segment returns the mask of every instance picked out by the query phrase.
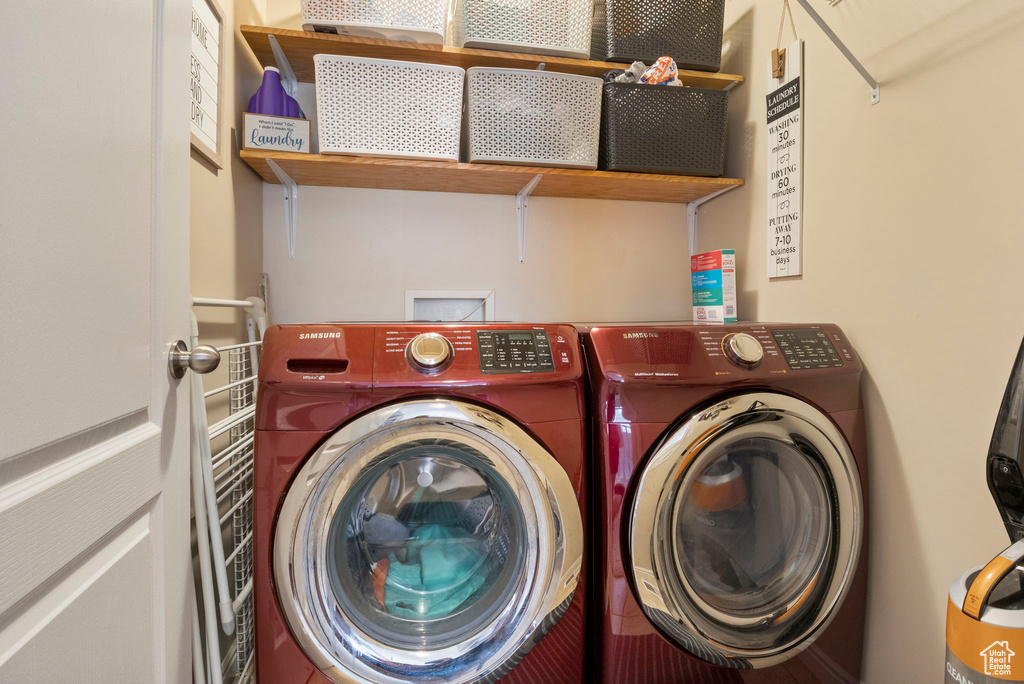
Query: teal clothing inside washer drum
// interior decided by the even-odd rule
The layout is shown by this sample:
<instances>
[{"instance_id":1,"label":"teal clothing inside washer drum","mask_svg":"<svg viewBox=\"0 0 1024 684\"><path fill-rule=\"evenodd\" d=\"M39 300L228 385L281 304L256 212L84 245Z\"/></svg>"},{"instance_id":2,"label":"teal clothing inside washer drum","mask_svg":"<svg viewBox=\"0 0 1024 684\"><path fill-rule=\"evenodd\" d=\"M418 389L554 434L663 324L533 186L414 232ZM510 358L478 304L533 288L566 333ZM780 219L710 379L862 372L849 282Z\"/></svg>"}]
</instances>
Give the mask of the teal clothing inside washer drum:
<instances>
[{"instance_id":1,"label":"teal clothing inside washer drum","mask_svg":"<svg viewBox=\"0 0 1024 684\"><path fill-rule=\"evenodd\" d=\"M492 469L489 459L465 445L445 440L414 440L392 448L360 474L347 492L339 493L340 501L331 524L325 556L329 564L324 575L329 582L339 610L347 614L358 627L378 641L402 648L439 648L463 641L499 615L511 602L525 572L523 547L529 543L523 510L505 478Z\"/></svg>"},{"instance_id":2,"label":"teal clothing inside washer drum","mask_svg":"<svg viewBox=\"0 0 1024 684\"><path fill-rule=\"evenodd\" d=\"M414 619L431 619L448 616L484 584L485 576L479 573L484 555L479 541L462 529L435 524L421 526L412 537L412 543L407 547L410 563L400 563L392 552L389 558L390 562L385 587L385 608L394 615Z\"/></svg>"}]
</instances>

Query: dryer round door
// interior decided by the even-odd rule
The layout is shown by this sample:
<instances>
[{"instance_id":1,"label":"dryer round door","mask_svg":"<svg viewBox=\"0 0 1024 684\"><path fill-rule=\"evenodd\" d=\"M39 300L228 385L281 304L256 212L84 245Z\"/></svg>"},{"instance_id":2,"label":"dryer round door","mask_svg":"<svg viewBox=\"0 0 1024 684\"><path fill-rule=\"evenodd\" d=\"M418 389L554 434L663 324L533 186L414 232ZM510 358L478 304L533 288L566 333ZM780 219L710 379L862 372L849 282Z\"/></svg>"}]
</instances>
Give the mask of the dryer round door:
<instances>
[{"instance_id":1,"label":"dryer round door","mask_svg":"<svg viewBox=\"0 0 1024 684\"><path fill-rule=\"evenodd\" d=\"M849 590L858 558L863 526L863 503L857 466L844 438L825 415L805 402L774 393L749 393L719 402L687 420L654 452L642 472L631 513L629 546L636 594L647 616L684 649L712 663L739 668L764 667L789 659L808 646L827 625Z\"/></svg>"},{"instance_id":2,"label":"dryer round door","mask_svg":"<svg viewBox=\"0 0 1024 684\"><path fill-rule=\"evenodd\" d=\"M583 534L579 505L567 473L538 442L510 420L490 410L458 401L438 399L399 403L363 415L330 436L299 471L283 502L275 533L273 557L277 595L290 630L311 661L334 682L491 682L508 672L567 610L581 573Z\"/></svg>"}]
</instances>

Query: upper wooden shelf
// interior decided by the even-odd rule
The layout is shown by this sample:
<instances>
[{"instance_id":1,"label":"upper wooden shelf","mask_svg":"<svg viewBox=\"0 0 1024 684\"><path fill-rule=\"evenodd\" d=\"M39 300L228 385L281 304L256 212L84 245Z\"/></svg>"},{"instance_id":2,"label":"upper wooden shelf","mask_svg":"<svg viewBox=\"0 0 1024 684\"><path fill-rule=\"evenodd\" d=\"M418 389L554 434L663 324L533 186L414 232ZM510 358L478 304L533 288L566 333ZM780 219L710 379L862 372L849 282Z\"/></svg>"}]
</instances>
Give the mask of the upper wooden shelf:
<instances>
[{"instance_id":1,"label":"upper wooden shelf","mask_svg":"<svg viewBox=\"0 0 1024 684\"><path fill-rule=\"evenodd\" d=\"M431 161L242 150L240 157L270 183L280 183L266 161L272 158L298 185L305 185L515 195L538 174L543 177L531 193L535 196L688 203L725 189L744 184L740 179L693 177L654 174L595 171L571 169Z\"/></svg>"},{"instance_id":2,"label":"upper wooden shelf","mask_svg":"<svg viewBox=\"0 0 1024 684\"><path fill-rule=\"evenodd\" d=\"M383 40L246 25L239 27L251 49L263 66L276 66L268 36L274 35L288 59L297 79L302 82L314 82L313 56L317 54L345 55L457 66L464 68L478 66L508 68L535 69L543 62L546 70L591 76L599 76L608 70L625 68L624 64L505 52ZM713 89L726 89L743 81L743 76L684 70L679 70L679 78L685 85Z\"/></svg>"}]
</instances>

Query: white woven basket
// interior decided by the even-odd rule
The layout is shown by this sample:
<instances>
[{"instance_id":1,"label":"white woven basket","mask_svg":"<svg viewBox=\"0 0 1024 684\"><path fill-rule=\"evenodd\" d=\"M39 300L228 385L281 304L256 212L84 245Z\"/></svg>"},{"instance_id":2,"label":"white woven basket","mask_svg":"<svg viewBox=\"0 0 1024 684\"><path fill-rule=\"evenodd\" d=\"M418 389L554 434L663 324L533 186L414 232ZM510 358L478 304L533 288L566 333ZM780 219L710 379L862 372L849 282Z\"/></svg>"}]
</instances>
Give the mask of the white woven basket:
<instances>
[{"instance_id":1,"label":"white woven basket","mask_svg":"<svg viewBox=\"0 0 1024 684\"><path fill-rule=\"evenodd\" d=\"M345 56L319 54L314 56L320 153L458 161L465 71L459 67Z\"/></svg>"},{"instance_id":2,"label":"white woven basket","mask_svg":"<svg viewBox=\"0 0 1024 684\"><path fill-rule=\"evenodd\" d=\"M302 13L303 29L309 31L432 44L443 44L448 22L450 0L302 0Z\"/></svg>"},{"instance_id":3,"label":"white woven basket","mask_svg":"<svg viewBox=\"0 0 1024 684\"><path fill-rule=\"evenodd\" d=\"M510 51L587 59L590 53L593 0L457 0L453 28L453 41L456 46L472 48L497 49Z\"/></svg>"},{"instance_id":4,"label":"white woven basket","mask_svg":"<svg viewBox=\"0 0 1024 684\"><path fill-rule=\"evenodd\" d=\"M468 161L594 169L597 165L602 87L602 80L598 78L543 71L473 67L468 70L468 104L467 108L468 136Z\"/></svg>"}]
</instances>

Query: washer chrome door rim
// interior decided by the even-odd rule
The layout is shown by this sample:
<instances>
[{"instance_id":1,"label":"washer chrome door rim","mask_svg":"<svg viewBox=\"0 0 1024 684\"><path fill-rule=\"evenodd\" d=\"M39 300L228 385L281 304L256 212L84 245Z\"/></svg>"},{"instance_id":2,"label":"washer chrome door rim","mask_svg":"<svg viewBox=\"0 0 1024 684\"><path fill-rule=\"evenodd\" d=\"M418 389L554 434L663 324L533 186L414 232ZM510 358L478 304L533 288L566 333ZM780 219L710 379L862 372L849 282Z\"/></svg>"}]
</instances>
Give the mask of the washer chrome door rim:
<instances>
[{"instance_id":1,"label":"washer chrome door rim","mask_svg":"<svg viewBox=\"0 0 1024 684\"><path fill-rule=\"evenodd\" d=\"M642 472L628 524L633 579L638 600L648 617L694 654L718 664L740 668L765 667L785 661L805 649L830 622L849 589L858 559L863 531L863 503L857 466L842 434L824 414L804 402L785 395L766 393L747 393L720 402L699 413L673 431L668 440L657 449ZM832 521L826 539L830 552L818 562L803 591L790 596L786 606L773 610L771 614L726 612L706 602L690 584L673 548L673 531L679 522L682 494L696 480L701 464L717 458L717 447L746 439L760 439L791 443L803 452L812 451L821 462L813 466L826 478L821 484L827 494ZM711 635L707 626L713 622L723 633L756 631L759 625L776 624L793 616L812 592L819 596L818 608L807 625L775 647L754 649L726 643L721 634Z\"/></svg>"},{"instance_id":2,"label":"washer chrome door rim","mask_svg":"<svg viewBox=\"0 0 1024 684\"><path fill-rule=\"evenodd\" d=\"M276 527L273 554L275 581L279 602L292 633L308 657L334 682L484 682L505 674L563 614L575 592L582 566L582 520L573 488L564 470L536 440L507 418L482 407L449 399L410 401L381 408L359 417L332 435L304 464L286 493ZM488 459L480 465L492 470L507 483L519 501L526 525L524 573L517 579L509 603L499 609L481 629L460 642L433 649L428 643L414 649L384 643L360 627L339 605L328 583L326 537L336 510L349 488L395 444L433 438L460 443Z\"/></svg>"}]
</instances>

